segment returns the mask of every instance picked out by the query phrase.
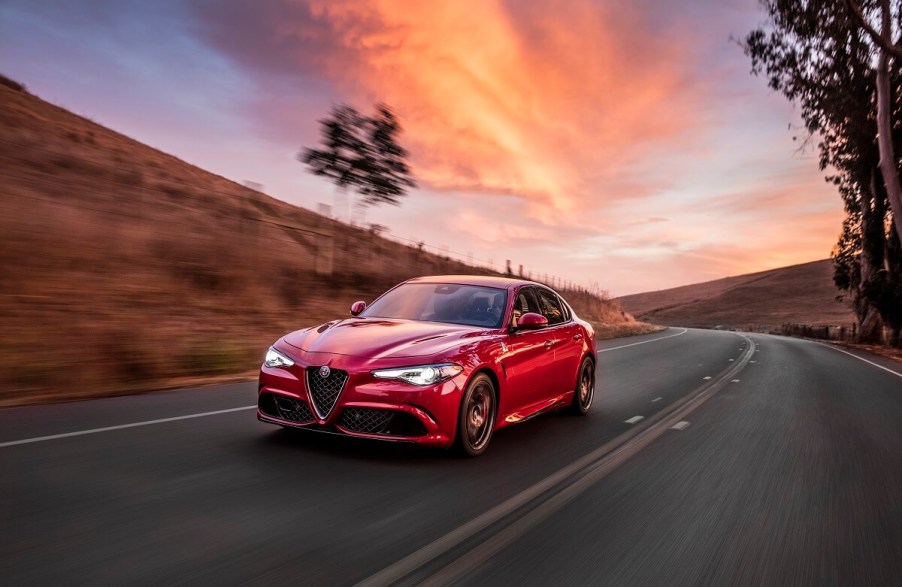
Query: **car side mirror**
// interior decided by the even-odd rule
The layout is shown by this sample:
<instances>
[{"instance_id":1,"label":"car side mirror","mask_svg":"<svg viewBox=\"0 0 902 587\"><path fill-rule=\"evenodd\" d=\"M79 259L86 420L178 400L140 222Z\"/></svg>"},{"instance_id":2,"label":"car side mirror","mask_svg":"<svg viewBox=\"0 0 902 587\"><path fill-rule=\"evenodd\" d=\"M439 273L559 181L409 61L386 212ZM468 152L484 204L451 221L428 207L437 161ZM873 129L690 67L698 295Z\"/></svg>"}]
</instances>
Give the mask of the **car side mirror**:
<instances>
[{"instance_id":1,"label":"car side mirror","mask_svg":"<svg viewBox=\"0 0 902 587\"><path fill-rule=\"evenodd\" d=\"M528 312L521 315L517 322L517 329L522 330L535 330L548 326L548 321L545 316L535 313Z\"/></svg>"},{"instance_id":2,"label":"car side mirror","mask_svg":"<svg viewBox=\"0 0 902 587\"><path fill-rule=\"evenodd\" d=\"M351 305L350 312L351 315L356 317L365 310L367 306L365 301L356 301Z\"/></svg>"}]
</instances>

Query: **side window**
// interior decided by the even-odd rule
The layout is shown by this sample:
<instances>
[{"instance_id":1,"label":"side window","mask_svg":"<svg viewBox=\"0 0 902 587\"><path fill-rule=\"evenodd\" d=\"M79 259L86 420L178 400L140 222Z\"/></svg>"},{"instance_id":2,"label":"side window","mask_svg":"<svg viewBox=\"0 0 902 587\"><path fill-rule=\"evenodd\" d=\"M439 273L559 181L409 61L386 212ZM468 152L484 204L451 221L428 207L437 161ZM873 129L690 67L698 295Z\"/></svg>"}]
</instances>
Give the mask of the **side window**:
<instances>
[{"instance_id":1,"label":"side window","mask_svg":"<svg viewBox=\"0 0 902 587\"><path fill-rule=\"evenodd\" d=\"M542 314L539 304L532 287L523 287L517 292L513 308L511 322L511 326L517 326L517 321L522 314L529 313L535 313Z\"/></svg>"},{"instance_id":2,"label":"side window","mask_svg":"<svg viewBox=\"0 0 902 587\"><path fill-rule=\"evenodd\" d=\"M547 318L549 325L561 324L566 320L564 311L561 303L555 294L548 290L544 289L537 290L539 300L542 310L542 314Z\"/></svg>"},{"instance_id":3,"label":"side window","mask_svg":"<svg viewBox=\"0 0 902 587\"><path fill-rule=\"evenodd\" d=\"M564 322L571 320L572 316L572 311L567 302L558 294L557 298L563 310L564 318Z\"/></svg>"}]
</instances>

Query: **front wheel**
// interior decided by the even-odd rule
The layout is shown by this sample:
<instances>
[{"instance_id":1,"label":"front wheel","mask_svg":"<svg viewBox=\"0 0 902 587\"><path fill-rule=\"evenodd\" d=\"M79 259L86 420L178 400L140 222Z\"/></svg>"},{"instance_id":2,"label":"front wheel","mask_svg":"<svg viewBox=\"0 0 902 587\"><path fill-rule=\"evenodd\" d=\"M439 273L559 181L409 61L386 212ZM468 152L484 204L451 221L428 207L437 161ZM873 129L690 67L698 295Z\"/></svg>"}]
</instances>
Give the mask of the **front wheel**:
<instances>
[{"instance_id":1,"label":"front wheel","mask_svg":"<svg viewBox=\"0 0 902 587\"><path fill-rule=\"evenodd\" d=\"M497 411L497 395L491 379L485 373L480 373L472 379L463 396L458 420L457 435L457 445L458 451L467 456L479 456L486 450L494 430Z\"/></svg>"},{"instance_id":2,"label":"front wheel","mask_svg":"<svg viewBox=\"0 0 902 587\"><path fill-rule=\"evenodd\" d=\"M591 358L585 357L582 362L579 369L577 382L572 402L570 408L571 413L582 416L587 415L591 406L594 397L595 381L595 365Z\"/></svg>"}]
</instances>

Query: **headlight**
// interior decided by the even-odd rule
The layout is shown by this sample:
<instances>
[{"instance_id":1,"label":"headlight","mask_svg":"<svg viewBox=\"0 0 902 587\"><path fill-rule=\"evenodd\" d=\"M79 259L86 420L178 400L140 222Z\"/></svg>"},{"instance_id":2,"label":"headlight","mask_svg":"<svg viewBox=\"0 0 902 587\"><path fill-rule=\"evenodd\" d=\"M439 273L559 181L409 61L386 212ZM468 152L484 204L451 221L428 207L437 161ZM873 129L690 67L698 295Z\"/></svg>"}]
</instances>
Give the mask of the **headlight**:
<instances>
[{"instance_id":1,"label":"headlight","mask_svg":"<svg viewBox=\"0 0 902 587\"><path fill-rule=\"evenodd\" d=\"M460 373L463 369L460 365L444 363L446 364L439 364L397 368L387 369L383 369L372 371L374 377L386 379L395 379L416 385L431 385L448 379Z\"/></svg>"},{"instance_id":2,"label":"headlight","mask_svg":"<svg viewBox=\"0 0 902 587\"><path fill-rule=\"evenodd\" d=\"M295 362L279 352L272 347L270 347L265 355L264 366L271 367L285 368L293 366Z\"/></svg>"}]
</instances>

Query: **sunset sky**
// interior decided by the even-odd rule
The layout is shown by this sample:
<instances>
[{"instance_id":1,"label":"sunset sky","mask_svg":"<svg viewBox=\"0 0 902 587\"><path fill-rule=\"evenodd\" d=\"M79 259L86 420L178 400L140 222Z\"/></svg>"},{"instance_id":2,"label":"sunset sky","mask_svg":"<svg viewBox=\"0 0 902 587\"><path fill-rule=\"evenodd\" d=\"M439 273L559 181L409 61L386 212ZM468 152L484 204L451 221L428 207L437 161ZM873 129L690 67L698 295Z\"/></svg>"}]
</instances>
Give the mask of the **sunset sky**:
<instances>
[{"instance_id":1,"label":"sunset sky","mask_svg":"<svg viewBox=\"0 0 902 587\"><path fill-rule=\"evenodd\" d=\"M3 0L0 4L0 72L26 84L33 93L194 164L237 181L256 181L273 197L316 210L319 203L334 205L333 186L307 173L295 157L302 146L316 145L319 119L338 101L369 111L375 101L384 101L398 113L419 185L400 206L368 209L365 220L386 225L391 234L502 264L504 260L585 284L596 283L618 296L826 258L837 238L843 214L840 198L818 170L814 145L802 151L798 115L790 104L749 73L750 63L734 41L765 20L755 0L518 0L446 1L386 0L358 1L246 0L64 1Z\"/></svg>"}]
</instances>

